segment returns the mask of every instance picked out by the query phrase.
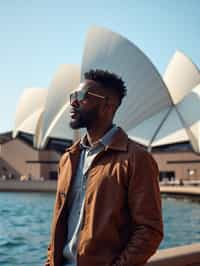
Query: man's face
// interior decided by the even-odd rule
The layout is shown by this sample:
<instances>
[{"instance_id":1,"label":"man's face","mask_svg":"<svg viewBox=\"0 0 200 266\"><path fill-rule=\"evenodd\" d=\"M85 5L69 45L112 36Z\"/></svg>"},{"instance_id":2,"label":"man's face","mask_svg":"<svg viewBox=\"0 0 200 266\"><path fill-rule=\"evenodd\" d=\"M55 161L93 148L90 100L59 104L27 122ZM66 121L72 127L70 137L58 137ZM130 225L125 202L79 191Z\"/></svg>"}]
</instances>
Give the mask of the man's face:
<instances>
[{"instance_id":1,"label":"man's face","mask_svg":"<svg viewBox=\"0 0 200 266\"><path fill-rule=\"evenodd\" d=\"M105 98L102 94L102 92L99 84L91 80L87 80L80 84L80 85L75 94L72 95L70 105L71 103L70 116L71 117L70 124L71 128L74 129L82 128L86 127L87 129L91 127L94 123L98 121L99 117L99 112L101 105L105 102Z\"/></svg>"}]
</instances>

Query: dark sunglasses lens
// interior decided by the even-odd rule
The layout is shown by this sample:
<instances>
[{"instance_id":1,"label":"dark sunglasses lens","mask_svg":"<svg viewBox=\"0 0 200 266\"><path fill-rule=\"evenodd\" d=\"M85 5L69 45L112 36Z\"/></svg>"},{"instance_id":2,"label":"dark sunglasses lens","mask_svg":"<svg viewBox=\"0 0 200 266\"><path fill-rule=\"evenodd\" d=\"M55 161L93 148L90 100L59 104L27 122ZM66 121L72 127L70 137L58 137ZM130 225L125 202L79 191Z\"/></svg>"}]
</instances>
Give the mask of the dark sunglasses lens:
<instances>
[{"instance_id":1,"label":"dark sunglasses lens","mask_svg":"<svg viewBox=\"0 0 200 266\"><path fill-rule=\"evenodd\" d=\"M79 102L83 100L85 97L86 92L82 91L76 91L70 94L70 103L73 103L75 101L79 101Z\"/></svg>"},{"instance_id":2,"label":"dark sunglasses lens","mask_svg":"<svg viewBox=\"0 0 200 266\"><path fill-rule=\"evenodd\" d=\"M85 96L85 92L83 91L78 91L77 90L76 95L78 101L82 101L83 100Z\"/></svg>"}]
</instances>

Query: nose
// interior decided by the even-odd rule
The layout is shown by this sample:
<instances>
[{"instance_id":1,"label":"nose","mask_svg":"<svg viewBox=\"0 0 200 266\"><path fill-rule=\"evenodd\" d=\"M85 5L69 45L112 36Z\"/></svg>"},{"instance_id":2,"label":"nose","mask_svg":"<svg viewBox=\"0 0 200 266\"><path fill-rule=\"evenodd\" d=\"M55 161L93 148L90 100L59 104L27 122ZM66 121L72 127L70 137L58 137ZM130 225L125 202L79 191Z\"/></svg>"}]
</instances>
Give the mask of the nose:
<instances>
[{"instance_id":1,"label":"nose","mask_svg":"<svg viewBox=\"0 0 200 266\"><path fill-rule=\"evenodd\" d=\"M79 107L79 103L77 99L73 99L75 100L70 101L70 105L74 107Z\"/></svg>"}]
</instances>

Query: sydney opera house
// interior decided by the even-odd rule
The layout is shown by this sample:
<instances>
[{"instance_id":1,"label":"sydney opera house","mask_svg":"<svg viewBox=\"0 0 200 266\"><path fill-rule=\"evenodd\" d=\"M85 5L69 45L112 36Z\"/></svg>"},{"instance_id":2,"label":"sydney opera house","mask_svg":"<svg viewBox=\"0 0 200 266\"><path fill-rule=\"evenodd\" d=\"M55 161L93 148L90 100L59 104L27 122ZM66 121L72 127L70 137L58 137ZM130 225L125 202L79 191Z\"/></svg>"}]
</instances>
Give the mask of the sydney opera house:
<instances>
[{"instance_id":1,"label":"sydney opera house","mask_svg":"<svg viewBox=\"0 0 200 266\"><path fill-rule=\"evenodd\" d=\"M200 179L200 74L199 70L186 55L179 51L175 53L166 69L164 76L162 77L147 56L132 43L123 37L104 28L94 27L87 34L81 66L68 64L60 66L47 89L43 88L26 88L18 103L16 114L15 125L13 130L0 135L0 175L9 178L18 178L25 176L34 179L57 179L57 163L62 152L83 132L73 131L69 126L69 93L76 88L83 78L83 74L90 69L103 69L116 73L121 76L126 83L128 91L127 95L115 117L115 123L123 128L132 139L138 142L151 152L158 163L160 171L160 180L167 179L177 179L193 180Z\"/></svg>"}]
</instances>

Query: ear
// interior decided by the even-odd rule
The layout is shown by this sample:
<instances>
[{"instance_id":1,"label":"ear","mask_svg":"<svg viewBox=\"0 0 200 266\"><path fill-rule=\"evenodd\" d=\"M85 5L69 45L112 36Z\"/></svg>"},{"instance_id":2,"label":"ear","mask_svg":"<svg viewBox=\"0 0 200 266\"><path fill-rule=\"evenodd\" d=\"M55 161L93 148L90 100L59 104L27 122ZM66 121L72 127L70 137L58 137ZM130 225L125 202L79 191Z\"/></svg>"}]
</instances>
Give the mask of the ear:
<instances>
[{"instance_id":1,"label":"ear","mask_svg":"<svg viewBox=\"0 0 200 266\"><path fill-rule=\"evenodd\" d=\"M114 112L114 106L108 102L105 101L105 103L101 105L100 111L100 115L103 120L109 120L113 118L115 110Z\"/></svg>"}]
</instances>

